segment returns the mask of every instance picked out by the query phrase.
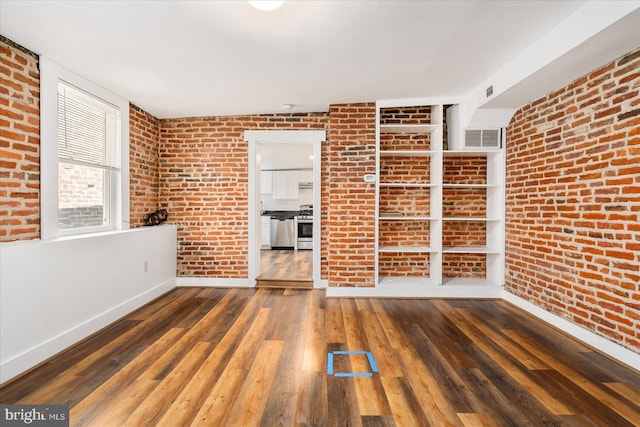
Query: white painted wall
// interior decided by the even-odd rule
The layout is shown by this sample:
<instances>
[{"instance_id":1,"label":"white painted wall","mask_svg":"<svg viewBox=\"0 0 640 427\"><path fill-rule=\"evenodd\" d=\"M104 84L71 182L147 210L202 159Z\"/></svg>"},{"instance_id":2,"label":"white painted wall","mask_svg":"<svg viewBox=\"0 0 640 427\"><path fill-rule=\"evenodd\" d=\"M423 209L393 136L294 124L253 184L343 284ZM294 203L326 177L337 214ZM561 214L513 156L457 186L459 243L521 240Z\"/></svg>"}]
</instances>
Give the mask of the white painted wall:
<instances>
[{"instance_id":1,"label":"white painted wall","mask_svg":"<svg viewBox=\"0 0 640 427\"><path fill-rule=\"evenodd\" d=\"M177 228L174 224L80 237L70 237L47 241L37 240L0 244L0 384L4 382L77 342L176 286L176 240ZM144 271L144 261L148 262L148 271Z\"/></svg>"},{"instance_id":2,"label":"white painted wall","mask_svg":"<svg viewBox=\"0 0 640 427\"><path fill-rule=\"evenodd\" d=\"M576 78L593 70L638 47L640 40L640 33L637 29L640 15L640 2L636 0L626 1L586 1L573 13L557 26L540 38L470 92L468 96L467 119L462 121L465 128L472 121L475 127L491 127L484 123L485 119L503 114L505 119L509 119L516 109L552 91L565 86ZM497 109L485 115L476 116L480 108ZM487 98L486 89L493 85L493 94Z\"/></svg>"}]
</instances>

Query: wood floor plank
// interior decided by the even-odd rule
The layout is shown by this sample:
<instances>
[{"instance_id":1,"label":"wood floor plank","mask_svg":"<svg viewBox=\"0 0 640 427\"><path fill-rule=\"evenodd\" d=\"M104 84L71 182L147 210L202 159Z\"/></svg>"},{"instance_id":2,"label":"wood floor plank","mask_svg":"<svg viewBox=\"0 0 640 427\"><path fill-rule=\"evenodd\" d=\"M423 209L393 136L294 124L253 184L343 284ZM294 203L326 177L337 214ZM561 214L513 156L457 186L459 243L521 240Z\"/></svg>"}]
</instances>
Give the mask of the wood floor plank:
<instances>
[{"instance_id":1,"label":"wood floor plank","mask_svg":"<svg viewBox=\"0 0 640 427\"><path fill-rule=\"evenodd\" d=\"M547 411L539 411L539 402L523 399L523 395L511 384L502 377L496 375L490 371L481 367L462 370L460 374L468 388L477 395L482 397L485 412L489 413L500 425L513 425L517 426L524 425L553 425L559 423L559 418Z\"/></svg>"},{"instance_id":2,"label":"wood floor plank","mask_svg":"<svg viewBox=\"0 0 640 427\"><path fill-rule=\"evenodd\" d=\"M157 425L159 419L164 415L164 411L174 402L174 397L181 392L192 378L211 351L212 343L204 342L200 342L195 344L192 348L181 360L175 367L141 403L126 421L126 425L137 426L153 426Z\"/></svg>"},{"instance_id":3,"label":"wood floor plank","mask_svg":"<svg viewBox=\"0 0 640 427\"><path fill-rule=\"evenodd\" d=\"M613 390L622 398L626 399L632 402L640 402L640 388L628 384L622 383L617 383L605 382L604 385Z\"/></svg>"},{"instance_id":4,"label":"wood floor plank","mask_svg":"<svg viewBox=\"0 0 640 427\"><path fill-rule=\"evenodd\" d=\"M439 352L437 347L432 343L420 325L415 324L407 328L406 332L411 341L415 343L415 347L423 362L429 369L445 394L456 413L465 412L482 412L483 406L473 393L472 394L458 374L459 370L454 368L443 355Z\"/></svg>"},{"instance_id":5,"label":"wood floor plank","mask_svg":"<svg viewBox=\"0 0 640 427\"><path fill-rule=\"evenodd\" d=\"M22 377L0 387L0 403L69 403L72 426L225 426L229 425L294 426L468 426L515 425L617 426L640 425L640 374L590 349L505 302L492 300L325 299L324 290L177 288L57 356ZM371 367L365 354L334 354L333 375L327 372L329 351L371 351L379 371L370 377L339 377L336 373L368 372Z\"/></svg>"},{"instance_id":6,"label":"wood floor plank","mask_svg":"<svg viewBox=\"0 0 640 427\"><path fill-rule=\"evenodd\" d=\"M430 425L421 408L421 405L404 378L382 376L381 380L395 421L398 426L417 427L422 427Z\"/></svg>"},{"instance_id":7,"label":"wood floor plank","mask_svg":"<svg viewBox=\"0 0 640 427\"><path fill-rule=\"evenodd\" d=\"M571 359L571 364L577 372L583 375L587 375L595 381L605 383L609 382L622 383L640 392L640 375L629 375L629 371L627 367L615 361L610 357L591 349L589 351L576 353L579 357ZM635 373L640 373L640 369L636 369Z\"/></svg>"},{"instance_id":8,"label":"wood floor plank","mask_svg":"<svg viewBox=\"0 0 640 427\"><path fill-rule=\"evenodd\" d=\"M149 380L156 379L163 379L194 345L196 342L211 341L210 337L214 332L219 330L218 327L222 324L224 325L228 323L225 319L229 316L229 313L237 313L237 310L233 310L237 304L241 304L243 301L236 292L229 292L217 302L219 303L207 312L202 314L197 323L183 333L179 340L173 348L154 360L148 368L142 374L140 378ZM225 328L220 333L226 333L227 329Z\"/></svg>"},{"instance_id":9,"label":"wood floor plank","mask_svg":"<svg viewBox=\"0 0 640 427\"><path fill-rule=\"evenodd\" d=\"M200 293L202 289L193 287L187 288L186 287L181 289L177 292L172 292L173 299L169 303L162 297L156 299L147 304L128 315L128 319L143 321L151 318L161 313L166 314L175 310L186 302L190 301Z\"/></svg>"},{"instance_id":10,"label":"wood floor plank","mask_svg":"<svg viewBox=\"0 0 640 427\"><path fill-rule=\"evenodd\" d=\"M389 340L379 320L378 315L374 307L368 299L358 299L355 300L359 315L362 319L362 323L366 329L366 335L369 337L368 342L368 350L374 354L374 359L379 371L379 375L382 377L388 376L399 377L403 376L403 371L397 360L397 357Z\"/></svg>"},{"instance_id":11,"label":"wood floor plank","mask_svg":"<svg viewBox=\"0 0 640 427\"><path fill-rule=\"evenodd\" d=\"M630 422L634 425L640 425L640 413L624 401L620 399L607 388L594 382L578 373L567 364L561 360L539 348L533 343L529 337L525 336L517 331L507 331L513 339L518 339L522 346L560 373L594 397L599 401L604 403Z\"/></svg>"},{"instance_id":12,"label":"wood floor plank","mask_svg":"<svg viewBox=\"0 0 640 427\"><path fill-rule=\"evenodd\" d=\"M295 292L284 296L282 291L272 291L272 296L276 298L287 298L287 304L280 304L272 307L272 312L273 320L265 338L268 340L286 340L287 337L295 339L295 334L304 334L306 328L305 317L307 309L304 307L307 303L308 291L295 291L288 290L288 292Z\"/></svg>"},{"instance_id":13,"label":"wood floor plank","mask_svg":"<svg viewBox=\"0 0 640 427\"><path fill-rule=\"evenodd\" d=\"M209 297L202 297L202 293L198 293L194 298L197 303L191 311L179 322L174 326L177 328L185 328L189 329L193 327L208 313L216 308L220 302L229 293L219 293L216 295L212 295Z\"/></svg>"},{"instance_id":14,"label":"wood floor plank","mask_svg":"<svg viewBox=\"0 0 640 427\"><path fill-rule=\"evenodd\" d=\"M262 426L295 425L295 415L302 374L302 362L304 354L307 331L309 327L307 320L307 313L313 310L312 306L313 302L312 293L304 291L283 291L282 294L297 300L295 304L289 304L291 313L287 319L280 318L278 319L290 324L285 334L281 335L284 349L277 363L276 374L277 381L272 386L261 422ZM272 316L278 316L276 312L272 312Z\"/></svg>"},{"instance_id":15,"label":"wood floor plank","mask_svg":"<svg viewBox=\"0 0 640 427\"><path fill-rule=\"evenodd\" d=\"M347 350L354 351L369 351L369 345L365 329L361 322L355 299L343 299L341 302L341 310L343 318L343 322L347 347ZM356 363L351 367L360 372L368 370L368 362L366 357L352 358L352 363Z\"/></svg>"},{"instance_id":16,"label":"wood floor plank","mask_svg":"<svg viewBox=\"0 0 640 427\"><path fill-rule=\"evenodd\" d=\"M127 425L127 418L137 409L139 405L149 394L153 390L157 388L160 381L154 380L136 380L127 387L127 394L122 400L112 405L108 410L100 411L95 418L86 424L87 427L122 426ZM85 424L79 423L74 422L75 425L83 425Z\"/></svg>"},{"instance_id":17,"label":"wood floor plank","mask_svg":"<svg viewBox=\"0 0 640 427\"><path fill-rule=\"evenodd\" d=\"M104 345L99 349L70 368L68 373L72 375L82 375L108 365L113 361L115 355L120 358L121 363L125 362L123 355L127 353L134 357L136 351L143 351L147 344L155 342L164 332L168 327L172 327L188 314L193 305L192 298L181 293L179 300L173 302L150 315L135 327Z\"/></svg>"},{"instance_id":18,"label":"wood floor plank","mask_svg":"<svg viewBox=\"0 0 640 427\"><path fill-rule=\"evenodd\" d=\"M254 299L246 305L234 324L227 332L184 389L178 396L174 396L174 400L163 417L158 423L159 426L165 425L169 427L176 425L189 425L210 394L211 390L220 382L221 375L238 348L246 342L243 347L244 351L256 343L259 338L257 334L258 330L255 326L264 324L264 320L268 315L268 311L261 309L260 300ZM256 325L257 316L262 312L263 316Z\"/></svg>"},{"instance_id":19,"label":"wood floor plank","mask_svg":"<svg viewBox=\"0 0 640 427\"><path fill-rule=\"evenodd\" d=\"M364 415L366 416L362 416L362 423L363 427L395 427L396 425L392 417L390 416L368 416Z\"/></svg>"},{"instance_id":20,"label":"wood floor plank","mask_svg":"<svg viewBox=\"0 0 640 427\"><path fill-rule=\"evenodd\" d=\"M163 353L185 333L184 329L172 328L150 347L99 386L71 409L70 415L81 424L86 424L99 414L108 413L111 406L118 406L122 400L127 400L127 396L130 392L129 388L141 375L148 366ZM152 379L140 382L147 385L156 383ZM42 401L36 398L36 401Z\"/></svg>"},{"instance_id":21,"label":"wood floor plank","mask_svg":"<svg viewBox=\"0 0 640 427\"><path fill-rule=\"evenodd\" d=\"M326 321L326 327L327 343L346 343L346 336L343 319L342 311L340 305L340 300L336 299L328 299L326 302L326 309L325 313Z\"/></svg>"},{"instance_id":22,"label":"wood floor plank","mask_svg":"<svg viewBox=\"0 0 640 427\"><path fill-rule=\"evenodd\" d=\"M328 396L327 385L327 376L326 372L305 371L302 375L295 414L295 421L294 425L309 427L322 426L328 426L327 418L328 410L328 399L324 397ZM263 424L267 427L269 425Z\"/></svg>"},{"instance_id":23,"label":"wood floor plank","mask_svg":"<svg viewBox=\"0 0 640 427\"><path fill-rule=\"evenodd\" d=\"M256 357L256 349L263 338L268 325L271 310L267 308L261 308L254 321L241 342L234 352L234 356L225 367L216 383L199 410L193 421L192 425L223 425L233 405L235 398L246 379L249 369ZM175 425L176 419L164 417L163 420L167 426Z\"/></svg>"},{"instance_id":24,"label":"wood floor plank","mask_svg":"<svg viewBox=\"0 0 640 427\"><path fill-rule=\"evenodd\" d=\"M576 407L582 407L582 409L574 415L574 419L586 421L592 424L600 426L632 427L639 424L634 424L625 419L621 414L617 413L609 407L598 407L598 399L592 396L568 378L557 371L553 370L542 370L535 373L538 376L547 384L562 395L567 404Z\"/></svg>"},{"instance_id":25,"label":"wood floor plank","mask_svg":"<svg viewBox=\"0 0 640 427\"><path fill-rule=\"evenodd\" d=\"M431 341L438 343L438 350L454 369L472 368L476 366L474 358L469 355L466 349L473 344L473 341L459 330L449 317L447 313L452 312L451 301L447 300L421 300L413 307L415 311L412 315L412 324L418 324L425 332L429 337Z\"/></svg>"},{"instance_id":26,"label":"wood floor plank","mask_svg":"<svg viewBox=\"0 0 640 427\"><path fill-rule=\"evenodd\" d=\"M260 257L260 273L256 280L260 282L265 282L261 285L269 286L268 282L285 282L289 281L294 282L310 282L312 285L313 263L313 251L309 250L262 250Z\"/></svg>"},{"instance_id":27,"label":"wood floor plank","mask_svg":"<svg viewBox=\"0 0 640 427\"><path fill-rule=\"evenodd\" d=\"M354 377L353 381L355 386L359 410L362 416L381 416L390 415L391 411L385 396L378 372L370 377ZM368 333L370 324L365 325L361 320L360 311L357 305L357 300L345 299L341 303L347 346L348 351L363 352L371 352L371 345L369 340L375 336ZM367 373L373 371L367 354L354 354L349 358L352 372L357 373ZM372 353L375 362L376 356Z\"/></svg>"},{"instance_id":28,"label":"wood floor plank","mask_svg":"<svg viewBox=\"0 0 640 427\"><path fill-rule=\"evenodd\" d=\"M247 375L246 380L253 383L254 387L243 387L235 400L228 417L225 421L225 425L250 426L255 426L260 424L272 386L276 376L278 360L283 350L284 341L272 341L268 340L263 342L258 349L255 359ZM202 425L211 426L209 422Z\"/></svg>"},{"instance_id":29,"label":"wood floor plank","mask_svg":"<svg viewBox=\"0 0 640 427\"><path fill-rule=\"evenodd\" d=\"M493 418L489 414L483 413L459 413L458 416L463 423L464 427L497 427L499 426Z\"/></svg>"},{"instance_id":30,"label":"wood floor plank","mask_svg":"<svg viewBox=\"0 0 640 427\"><path fill-rule=\"evenodd\" d=\"M98 336L88 338L82 344L59 354L28 375L31 381L19 381L11 383L2 388L3 393L0 394L0 402L5 403L4 396L13 396L11 403L26 403L36 401L46 401L50 403L74 405L83 398L105 379L118 370L118 366L112 364L103 369L100 375L93 375L91 383L83 381L87 376L71 370L76 364L92 355L104 346L103 340L110 341L116 339L123 334L127 334L139 325L140 321L131 321L126 318L116 322ZM38 388L34 388L33 384L40 384ZM59 393L64 390L63 396Z\"/></svg>"},{"instance_id":31,"label":"wood floor plank","mask_svg":"<svg viewBox=\"0 0 640 427\"><path fill-rule=\"evenodd\" d=\"M573 409L566 405L558 399L544 387L534 381L531 376L525 372L525 368L509 358L497 345L493 345L485 339L484 333L477 329L475 324L467 319L459 312L463 311L459 309L450 315L451 320L469 337L474 340L475 344L516 381L554 414L558 415L574 413Z\"/></svg>"},{"instance_id":32,"label":"wood floor plank","mask_svg":"<svg viewBox=\"0 0 640 427\"><path fill-rule=\"evenodd\" d=\"M358 408L358 401L356 395L356 390L353 378L347 377L340 377L333 375L327 375L327 395L328 403L327 426L362 426L362 420ZM348 357L341 357L334 360L334 372L352 372L352 368ZM348 351L345 344L328 344L327 348L328 352L343 351Z\"/></svg>"},{"instance_id":33,"label":"wood floor plank","mask_svg":"<svg viewBox=\"0 0 640 427\"><path fill-rule=\"evenodd\" d=\"M160 380L136 380L128 385L126 389L126 394L122 395L118 401L114 402L108 406L101 404L96 405L100 408L96 413L92 413L92 417L90 421L82 422L79 415L69 413L71 418L74 420L74 425L80 425L90 427L121 426L127 426L126 420L139 406L152 391L158 387Z\"/></svg>"},{"instance_id":34,"label":"wood floor plank","mask_svg":"<svg viewBox=\"0 0 640 427\"><path fill-rule=\"evenodd\" d=\"M76 376L62 373L40 387L34 388L32 383L29 387L34 390L18 399L10 399L2 398L3 402L22 404L26 404L36 402L47 402L51 404L61 404L72 405L81 399L74 397L78 395L84 396L96 387L88 387L84 386L86 379L84 376ZM77 393L78 388L86 390L83 392ZM102 378L109 378L105 374Z\"/></svg>"},{"instance_id":35,"label":"wood floor plank","mask_svg":"<svg viewBox=\"0 0 640 427\"><path fill-rule=\"evenodd\" d=\"M446 399L442 390L435 380L431 373L421 360L412 344L403 331L401 325L397 325L382 308L378 308L379 317L388 336L389 341L393 343L396 352L405 370L405 375L411 388L416 396L420 396L424 413L430 425L441 426L450 426L459 424L456 413L450 402ZM380 304L377 300L374 305L378 306Z\"/></svg>"},{"instance_id":36,"label":"wood floor plank","mask_svg":"<svg viewBox=\"0 0 640 427\"><path fill-rule=\"evenodd\" d=\"M327 341L326 324L326 316L324 307L319 304L318 297L322 295L318 291L311 293L312 302L311 308L307 313L307 330L303 356L303 362L302 367L303 371L326 372L326 361L327 357L326 346Z\"/></svg>"},{"instance_id":37,"label":"wood floor plank","mask_svg":"<svg viewBox=\"0 0 640 427\"><path fill-rule=\"evenodd\" d=\"M491 328L486 324L477 320L480 320L466 309L456 310L471 323L475 325L478 329L495 343L501 347L528 369L533 370L542 369L540 370L551 369L548 365L525 350L516 342L512 340L507 336L503 336L499 330L495 330Z\"/></svg>"}]
</instances>

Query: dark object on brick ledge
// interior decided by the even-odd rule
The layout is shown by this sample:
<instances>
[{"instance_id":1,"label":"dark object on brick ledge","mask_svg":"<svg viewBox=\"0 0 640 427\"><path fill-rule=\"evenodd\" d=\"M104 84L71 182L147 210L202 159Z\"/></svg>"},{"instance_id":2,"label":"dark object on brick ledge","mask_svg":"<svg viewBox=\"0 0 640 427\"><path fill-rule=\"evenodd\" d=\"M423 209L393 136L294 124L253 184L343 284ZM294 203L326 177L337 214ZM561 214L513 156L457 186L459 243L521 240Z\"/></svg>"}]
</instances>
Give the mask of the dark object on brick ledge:
<instances>
[{"instance_id":1,"label":"dark object on brick ledge","mask_svg":"<svg viewBox=\"0 0 640 427\"><path fill-rule=\"evenodd\" d=\"M166 221L168 217L168 213L166 209L162 209L146 215L144 219L144 225L149 226L158 225Z\"/></svg>"}]
</instances>

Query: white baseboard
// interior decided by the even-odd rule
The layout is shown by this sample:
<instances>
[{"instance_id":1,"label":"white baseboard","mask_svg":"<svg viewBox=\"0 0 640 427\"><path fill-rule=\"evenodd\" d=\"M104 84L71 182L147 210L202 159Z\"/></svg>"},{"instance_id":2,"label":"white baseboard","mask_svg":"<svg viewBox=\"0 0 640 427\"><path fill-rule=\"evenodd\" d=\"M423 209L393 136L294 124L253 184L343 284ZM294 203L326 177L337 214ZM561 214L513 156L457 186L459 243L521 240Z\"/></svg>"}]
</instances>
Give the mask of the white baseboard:
<instances>
[{"instance_id":1,"label":"white baseboard","mask_svg":"<svg viewBox=\"0 0 640 427\"><path fill-rule=\"evenodd\" d=\"M498 286L451 285L453 286L442 285L422 286L399 285L395 286L359 287L327 287L326 292L326 297L351 298L455 298L502 298L503 288Z\"/></svg>"},{"instance_id":2,"label":"white baseboard","mask_svg":"<svg viewBox=\"0 0 640 427\"><path fill-rule=\"evenodd\" d=\"M177 277L177 287L218 287L223 288L244 287L248 288L255 287L255 283L248 279L235 279L213 278L189 277ZM328 280L320 280L319 284L314 281L314 288L319 289L328 288Z\"/></svg>"},{"instance_id":3,"label":"white baseboard","mask_svg":"<svg viewBox=\"0 0 640 427\"><path fill-rule=\"evenodd\" d=\"M53 337L22 353L3 362L0 366L0 385L16 376L41 363L49 358L75 344L133 311L176 287L176 279L171 279L159 285L127 300L58 335Z\"/></svg>"},{"instance_id":4,"label":"white baseboard","mask_svg":"<svg viewBox=\"0 0 640 427\"><path fill-rule=\"evenodd\" d=\"M634 352L586 329L557 315L547 311L536 305L509 292L504 291L503 295L503 299L520 308L545 322L550 324L577 339L616 360L631 367L636 370L640 371L640 354Z\"/></svg>"},{"instance_id":5,"label":"white baseboard","mask_svg":"<svg viewBox=\"0 0 640 427\"><path fill-rule=\"evenodd\" d=\"M255 284L247 278L237 279L213 278L201 277L177 277L177 287L219 287L223 288L244 287L255 287Z\"/></svg>"}]
</instances>

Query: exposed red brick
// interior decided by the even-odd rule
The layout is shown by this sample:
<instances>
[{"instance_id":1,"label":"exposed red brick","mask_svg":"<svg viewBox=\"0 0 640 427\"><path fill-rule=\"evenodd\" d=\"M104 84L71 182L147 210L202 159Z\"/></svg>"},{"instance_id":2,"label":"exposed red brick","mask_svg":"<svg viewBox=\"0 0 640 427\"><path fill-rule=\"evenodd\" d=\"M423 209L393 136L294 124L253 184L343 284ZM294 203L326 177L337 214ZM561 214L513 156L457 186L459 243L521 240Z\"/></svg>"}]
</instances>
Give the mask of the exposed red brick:
<instances>
[{"instance_id":1,"label":"exposed red brick","mask_svg":"<svg viewBox=\"0 0 640 427\"><path fill-rule=\"evenodd\" d=\"M0 143L2 160L0 162L0 187L4 189L11 188L10 192L4 191L0 192L0 204L6 209L1 226L0 241L26 240L40 238L39 220L40 210L38 201L40 196L39 185L39 152L40 148L39 125L39 97L34 97L33 93L39 93L39 81L38 62L35 56L12 45L0 41L0 62L11 68L12 72L3 72L2 83L3 89L0 93L0 117Z\"/></svg>"},{"instance_id":2,"label":"exposed red brick","mask_svg":"<svg viewBox=\"0 0 640 427\"><path fill-rule=\"evenodd\" d=\"M158 119L131 104L129 117L130 123L130 151L129 155L130 169L130 226L135 227L142 225L145 215L155 211L160 208L159 197L159 159L160 123Z\"/></svg>"},{"instance_id":3,"label":"exposed red brick","mask_svg":"<svg viewBox=\"0 0 640 427\"><path fill-rule=\"evenodd\" d=\"M362 175L375 172L375 103L370 103L332 105L329 112L328 197L328 232L327 230L329 280L330 286L374 286L375 256L375 184L362 182Z\"/></svg>"},{"instance_id":4,"label":"exposed red brick","mask_svg":"<svg viewBox=\"0 0 640 427\"><path fill-rule=\"evenodd\" d=\"M637 337L629 331L640 331L640 309L631 302L640 300L640 226L640 189L640 152L633 149L633 135L637 134L638 96L637 84L628 84L639 79L640 63L637 50L568 85L565 91L556 92L521 108L514 116L508 130L507 156L506 257L506 289L511 292L635 351L640 352ZM545 133L553 132L561 138L547 144L532 138L529 123L545 124ZM563 116L555 115L545 107L555 102L565 104ZM576 130L587 137L575 139ZM555 93L563 94L560 100ZM547 181L540 176L550 176Z\"/></svg>"},{"instance_id":5,"label":"exposed red brick","mask_svg":"<svg viewBox=\"0 0 640 427\"><path fill-rule=\"evenodd\" d=\"M243 137L244 130L276 129L323 130L327 128L327 115L323 113L295 114L165 119L159 121L160 141L158 154L159 190L159 206L169 210L169 221L178 224L178 275L223 278L245 278L248 274L248 225L247 221L248 203L248 146ZM326 275L327 241L323 232L323 269ZM322 169L323 181L327 170Z\"/></svg>"}]
</instances>

